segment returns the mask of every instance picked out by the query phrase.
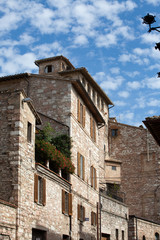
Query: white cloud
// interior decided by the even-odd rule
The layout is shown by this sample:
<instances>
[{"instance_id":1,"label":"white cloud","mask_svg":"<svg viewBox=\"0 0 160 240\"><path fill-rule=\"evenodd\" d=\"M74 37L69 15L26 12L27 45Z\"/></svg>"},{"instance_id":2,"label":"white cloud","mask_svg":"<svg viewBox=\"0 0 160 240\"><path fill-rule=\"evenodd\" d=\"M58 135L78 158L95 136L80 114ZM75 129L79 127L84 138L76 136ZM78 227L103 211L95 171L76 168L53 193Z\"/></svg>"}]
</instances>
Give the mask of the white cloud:
<instances>
[{"instance_id":1,"label":"white cloud","mask_svg":"<svg viewBox=\"0 0 160 240\"><path fill-rule=\"evenodd\" d=\"M160 78L156 77L151 77L153 78L148 78L144 80L144 82L148 88L153 89L160 89Z\"/></svg>"},{"instance_id":2,"label":"white cloud","mask_svg":"<svg viewBox=\"0 0 160 240\"><path fill-rule=\"evenodd\" d=\"M114 78L110 76L106 76L106 80L103 81L103 83L102 81L100 85L102 88L103 89L107 92L110 90L115 90L119 88L117 87L120 87L124 80L125 79L121 76L118 76L114 77Z\"/></svg>"},{"instance_id":3,"label":"white cloud","mask_svg":"<svg viewBox=\"0 0 160 240\"><path fill-rule=\"evenodd\" d=\"M133 78L134 77L140 74L140 72L136 71L132 71L134 72L125 72L126 76L127 74L128 76Z\"/></svg>"},{"instance_id":4,"label":"white cloud","mask_svg":"<svg viewBox=\"0 0 160 240\"><path fill-rule=\"evenodd\" d=\"M97 36L96 39L96 45L99 47L105 47L107 48L111 46L111 45L115 45L117 42L117 38L115 33L107 33L109 34L102 35L102 34Z\"/></svg>"},{"instance_id":5,"label":"white cloud","mask_svg":"<svg viewBox=\"0 0 160 240\"><path fill-rule=\"evenodd\" d=\"M147 0L145 1L149 4L153 4L154 6L158 6L160 4L160 0Z\"/></svg>"},{"instance_id":6,"label":"white cloud","mask_svg":"<svg viewBox=\"0 0 160 240\"><path fill-rule=\"evenodd\" d=\"M86 36L82 35L77 36L75 37L74 44L82 46L83 45L84 45L88 44L88 40Z\"/></svg>"},{"instance_id":7,"label":"white cloud","mask_svg":"<svg viewBox=\"0 0 160 240\"><path fill-rule=\"evenodd\" d=\"M113 74L119 74L120 72L120 68L118 67L114 67L110 69L110 72Z\"/></svg>"},{"instance_id":8,"label":"white cloud","mask_svg":"<svg viewBox=\"0 0 160 240\"><path fill-rule=\"evenodd\" d=\"M115 106L120 107L126 106L127 103L123 101L117 100L118 101L114 101Z\"/></svg>"},{"instance_id":9,"label":"white cloud","mask_svg":"<svg viewBox=\"0 0 160 240\"><path fill-rule=\"evenodd\" d=\"M129 92L125 91L122 91L118 92L118 94L119 96L124 98L128 98L129 94Z\"/></svg>"},{"instance_id":10,"label":"white cloud","mask_svg":"<svg viewBox=\"0 0 160 240\"><path fill-rule=\"evenodd\" d=\"M156 33L151 33L153 32L149 33L146 33L141 35L141 39L142 43L152 44L156 44L154 43L159 42L159 35Z\"/></svg>"},{"instance_id":11,"label":"white cloud","mask_svg":"<svg viewBox=\"0 0 160 240\"><path fill-rule=\"evenodd\" d=\"M137 81L132 81L134 82L127 82L128 87L132 89L138 89L142 87L141 83Z\"/></svg>"},{"instance_id":12,"label":"white cloud","mask_svg":"<svg viewBox=\"0 0 160 240\"><path fill-rule=\"evenodd\" d=\"M160 105L160 100L151 98L151 99L148 100L147 103L148 106L157 107L159 107Z\"/></svg>"}]
</instances>

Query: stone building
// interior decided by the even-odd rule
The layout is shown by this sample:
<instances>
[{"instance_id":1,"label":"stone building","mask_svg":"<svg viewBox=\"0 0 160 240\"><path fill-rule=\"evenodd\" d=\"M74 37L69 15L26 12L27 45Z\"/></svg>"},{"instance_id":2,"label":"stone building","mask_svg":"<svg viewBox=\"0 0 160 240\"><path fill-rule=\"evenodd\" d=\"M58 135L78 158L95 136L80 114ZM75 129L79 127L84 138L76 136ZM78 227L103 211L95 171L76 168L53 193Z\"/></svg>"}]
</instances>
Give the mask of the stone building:
<instances>
[{"instance_id":1,"label":"stone building","mask_svg":"<svg viewBox=\"0 0 160 240\"><path fill-rule=\"evenodd\" d=\"M126 240L128 233L128 209L126 205L121 202L124 198L118 189L114 189L114 184L121 184L121 160L117 157L112 158L109 156L108 133L109 106L113 106L112 102L90 75L85 68L75 68L68 59L62 56L56 57L38 60L34 63L39 67L39 74L32 74L26 73L3 77L0 78L0 128L1 132L0 151L0 195L1 203L0 213L3 217L0 227L0 239L14 239L19 240L31 239L35 240L68 239L102 239L113 239ZM75 167L75 173L70 175L67 179L60 174L55 173L48 167L35 162L35 129L36 125L43 125L47 122L50 122L57 132L62 132L68 134L72 139L72 161ZM4 210L8 213L4 216ZM116 196L117 200L112 199Z\"/></svg>"}]
</instances>

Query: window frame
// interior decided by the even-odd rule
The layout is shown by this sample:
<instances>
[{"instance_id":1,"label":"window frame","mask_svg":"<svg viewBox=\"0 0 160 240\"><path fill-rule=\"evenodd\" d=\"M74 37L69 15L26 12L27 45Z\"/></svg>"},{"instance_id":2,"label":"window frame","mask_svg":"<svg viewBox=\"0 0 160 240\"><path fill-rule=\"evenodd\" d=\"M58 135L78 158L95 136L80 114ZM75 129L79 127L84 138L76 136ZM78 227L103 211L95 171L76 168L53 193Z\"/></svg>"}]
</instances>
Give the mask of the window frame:
<instances>
[{"instance_id":1,"label":"window frame","mask_svg":"<svg viewBox=\"0 0 160 240\"><path fill-rule=\"evenodd\" d=\"M78 152L77 155L77 173L78 177L79 177L83 180L85 180L85 159L83 155Z\"/></svg>"},{"instance_id":2,"label":"window frame","mask_svg":"<svg viewBox=\"0 0 160 240\"><path fill-rule=\"evenodd\" d=\"M28 120L27 125L27 142L30 143L32 142L32 125Z\"/></svg>"},{"instance_id":3,"label":"window frame","mask_svg":"<svg viewBox=\"0 0 160 240\"><path fill-rule=\"evenodd\" d=\"M97 187L97 178L96 167L95 169L92 165L91 167L91 185L95 190Z\"/></svg>"},{"instance_id":4,"label":"window frame","mask_svg":"<svg viewBox=\"0 0 160 240\"><path fill-rule=\"evenodd\" d=\"M77 206L78 210L77 208L78 214L78 220L81 222L85 221L85 207L80 204L78 204Z\"/></svg>"},{"instance_id":5,"label":"window frame","mask_svg":"<svg viewBox=\"0 0 160 240\"><path fill-rule=\"evenodd\" d=\"M96 213L92 211L91 214L91 225L96 226L97 224L97 214Z\"/></svg>"},{"instance_id":6,"label":"window frame","mask_svg":"<svg viewBox=\"0 0 160 240\"><path fill-rule=\"evenodd\" d=\"M68 192L66 192L66 191L62 189L62 213L68 216L72 216L72 194Z\"/></svg>"},{"instance_id":7,"label":"window frame","mask_svg":"<svg viewBox=\"0 0 160 240\"><path fill-rule=\"evenodd\" d=\"M82 125L83 129L85 126L85 118L86 110L85 105L83 105L81 101L79 100L81 99L78 99L77 104L78 105L77 108L77 118L78 122Z\"/></svg>"},{"instance_id":8,"label":"window frame","mask_svg":"<svg viewBox=\"0 0 160 240\"><path fill-rule=\"evenodd\" d=\"M92 116L90 116L90 135L93 141L96 142L96 122Z\"/></svg>"},{"instance_id":9,"label":"window frame","mask_svg":"<svg viewBox=\"0 0 160 240\"><path fill-rule=\"evenodd\" d=\"M46 179L43 178L35 173L34 176L34 202L41 205L45 206L46 204Z\"/></svg>"}]
</instances>

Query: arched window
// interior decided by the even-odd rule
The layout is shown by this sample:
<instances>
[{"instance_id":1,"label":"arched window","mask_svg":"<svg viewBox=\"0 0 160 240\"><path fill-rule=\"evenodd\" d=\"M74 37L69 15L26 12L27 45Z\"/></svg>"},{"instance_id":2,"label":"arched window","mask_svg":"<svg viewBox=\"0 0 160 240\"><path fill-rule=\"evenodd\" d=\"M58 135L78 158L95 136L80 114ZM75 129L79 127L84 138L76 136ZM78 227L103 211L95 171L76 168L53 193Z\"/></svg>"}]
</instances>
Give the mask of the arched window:
<instances>
[{"instance_id":1,"label":"arched window","mask_svg":"<svg viewBox=\"0 0 160 240\"><path fill-rule=\"evenodd\" d=\"M146 240L146 236L145 238L144 234L142 240Z\"/></svg>"},{"instance_id":2,"label":"arched window","mask_svg":"<svg viewBox=\"0 0 160 240\"><path fill-rule=\"evenodd\" d=\"M159 234L157 233L155 233L155 240L159 240Z\"/></svg>"},{"instance_id":3,"label":"arched window","mask_svg":"<svg viewBox=\"0 0 160 240\"><path fill-rule=\"evenodd\" d=\"M53 65L47 65L45 68L45 73L53 72L54 68Z\"/></svg>"}]
</instances>

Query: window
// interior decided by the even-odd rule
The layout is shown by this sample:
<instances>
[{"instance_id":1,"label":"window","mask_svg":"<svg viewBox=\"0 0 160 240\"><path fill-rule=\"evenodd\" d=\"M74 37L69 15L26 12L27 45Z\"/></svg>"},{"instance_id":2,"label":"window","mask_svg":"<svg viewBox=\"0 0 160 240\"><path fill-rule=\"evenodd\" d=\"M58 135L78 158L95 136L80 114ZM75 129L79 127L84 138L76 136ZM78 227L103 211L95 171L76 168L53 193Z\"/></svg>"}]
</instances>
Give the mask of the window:
<instances>
[{"instance_id":1,"label":"window","mask_svg":"<svg viewBox=\"0 0 160 240\"><path fill-rule=\"evenodd\" d=\"M146 240L146 238L143 234L142 240Z\"/></svg>"},{"instance_id":2,"label":"window","mask_svg":"<svg viewBox=\"0 0 160 240\"><path fill-rule=\"evenodd\" d=\"M82 221L80 222L85 221L85 208L81 205L78 204L78 220Z\"/></svg>"},{"instance_id":3,"label":"window","mask_svg":"<svg viewBox=\"0 0 160 240\"><path fill-rule=\"evenodd\" d=\"M88 82L87 89L89 96L91 95L91 88Z\"/></svg>"},{"instance_id":4,"label":"window","mask_svg":"<svg viewBox=\"0 0 160 240\"><path fill-rule=\"evenodd\" d=\"M32 229L32 240L46 240L46 235L47 235L46 231L44 231L37 229Z\"/></svg>"},{"instance_id":5,"label":"window","mask_svg":"<svg viewBox=\"0 0 160 240\"><path fill-rule=\"evenodd\" d=\"M98 109L100 106L100 99L98 95L97 96L97 103Z\"/></svg>"},{"instance_id":6,"label":"window","mask_svg":"<svg viewBox=\"0 0 160 240\"><path fill-rule=\"evenodd\" d=\"M90 118L90 135L92 139L92 140L96 142L96 123L92 116Z\"/></svg>"},{"instance_id":7,"label":"window","mask_svg":"<svg viewBox=\"0 0 160 240\"><path fill-rule=\"evenodd\" d=\"M84 128L85 126L85 106L81 103L79 99L78 100L78 106L77 110L78 108L77 114L78 122L80 122Z\"/></svg>"},{"instance_id":8,"label":"window","mask_svg":"<svg viewBox=\"0 0 160 240\"><path fill-rule=\"evenodd\" d=\"M54 68L53 65L47 65L45 68L45 73L53 72Z\"/></svg>"},{"instance_id":9,"label":"window","mask_svg":"<svg viewBox=\"0 0 160 240\"><path fill-rule=\"evenodd\" d=\"M63 240L69 240L70 239L68 235L63 235Z\"/></svg>"},{"instance_id":10,"label":"window","mask_svg":"<svg viewBox=\"0 0 160 240\"><path fill-rule=\"evenodd\" d=\"M91 168L91 185L95 190L97 187L97 181L96 170L92 165Z\"/></svg>"},{"instance_id":11,"label":"window","mask_svg":"<svg viewBox=\"0 0 160 240\"><path fill-rule=\"evenodd\" d=\"M34 201L37 203L44 205L46 205L46 181L45 179L41 177L36 174L34 176Z\"/></svg>"},{"instance_id":12,"label":"window","mask_svg":"<svg viewBox=\"0 0 160 240\"><path fill-rule=\"evenodd\" d=\"M62 70L65 71L66 69L66 68L63 62L62 65Z\"/></svg>"},{"instance_id":13,"label":"window","mask_svg":"<svg viewBox=\"0 0 160 240\"><path fill-rule=\"evenodd\" d=\"M124 230L122 230L122 240L124 240Z\"/></svg>"},{"instance_id":14,"label":"window","mask_svg":"<svg viewBox=\"0 0 160 240\"><path fill-rule=\"evenodd\" d=\"M104 111L104 103L102 99L101 100L101 110Z\"/></svg>"},{"instance_id":15,"label":"window","mask_svg":"<svg viewBox=\"0 0 160 240\"><path fill-rule=\"evenodd\" d=\"M114 137L118 136L118 129L111 129L111 136Z\"/></svg>"},{"instance_id":16,"label":"window","mask_svg":"<svg viewBox=\"0 0 160 240\"><path fill-rule=\"evenodd\" d=\"M116 171L116 166L112 166L112 170Z\"/></svg>"},{"instance_id":17,"label":"window","mask_svg":"<svg viewBox=\"0 0 160 240\"><path fill-rule=\"evenodd\" d=\"M84 87L86 86L86 82L84 76L82 79L82 83Z\"/></svg>"},{"instance_id":18,"label":"window","mask_svg":"<svg viewBox=\"0 0 160 240\"><path fill-rule=\"evenodd\" d=\"M95 102L95 90L93 88L92 93L93 102Z\"/></svg>"},{"instance_id":19,"label":"window","mask_svg":"<svg viewBox=\"0 0 160 240\"><path fill-rule=\"evenodd\" d=\"M116 229L116 240L118 240L118 229Z\"/></svg>"},{"instance_id":20,"label":"window","mask_svg":"<svg viewBox=\"0 0 160 240\"><path fill-rule=\"evenodd\" d=\"M97 222L97 214L96 213L92 211L91 214L91 225L96 226Z\"/></svg>"},{"instance_id":21,"label":"window","mask_svg":"<svg viewBox=\"0 0 160 240\"><path fill-rule=\"evenodd\" d=\"M70 216L72 215L72 194L67 192L63 190L62 191L62 213Z\"/></svg>"},{"instance_id":22,"label":"window","mask_svg":"<svg viewBox=\"0 0 160 240\"><path fill-rule=\"evenodd\" d=\"M76 162L78 163L77 170L77 174L80 178L84 180L85 178L85 159L78 151L77 158L78 161Z\"/></svg>"},{"instance_id":23,"label":"window","mask_svg":"<svg viewBox=\"0 0 160 240\"><path fill-rule=\"evenodd\" d=\"M155 240L159 240L159 234L157 233L155 233Z\"/></svg>"},{"instance_id":24,"label":"window","mask_svg":"<svg viewBox=\"0 0 160 240\"><path fill-rule=\"evenodd\" d=\"M28 123L27 130L27 141L30 142L31 142L32 138L32 125L29 121Z\"/></svg>"}]
</instances>

